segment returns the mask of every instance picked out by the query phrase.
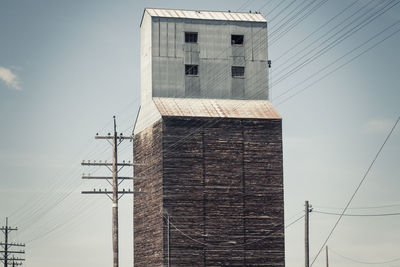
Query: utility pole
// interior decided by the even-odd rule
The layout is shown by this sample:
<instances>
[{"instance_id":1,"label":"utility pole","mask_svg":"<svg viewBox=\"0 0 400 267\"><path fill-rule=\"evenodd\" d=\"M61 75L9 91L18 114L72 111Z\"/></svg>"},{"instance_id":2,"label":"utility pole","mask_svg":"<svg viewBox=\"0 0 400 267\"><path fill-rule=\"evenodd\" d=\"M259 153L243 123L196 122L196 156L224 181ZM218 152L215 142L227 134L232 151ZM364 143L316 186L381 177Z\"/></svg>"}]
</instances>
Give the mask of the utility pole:
<instances>
[{"instance_id":1,"label":"utility pole","mask_svg":"<svg viewBox=\"0 0 400 267\"><path fill-rule=\"evenodd\" d=\"M309 263L309 214L312 210L312 208L308 201L305 201L305 267L309 267L310 266Z\"/></svg>"},{"instance_id":2,"label":"utility pole","mask_svg":"<svg viewBox=\"0 0 400 267\"><path fill-rule=\"evenodd\" d=\"M4 234L5 238L4 239L4 243L0 241L0 245L4 248L0 252L1 254L2 252L2 256L0 259L4 263L4 267L8 267L11 263L14 265L21 265L20 261L24 261L25 259L15 257L14 254L23 254L26 252L22 250L10 250L10 248L15 247L25 247L25 244L11 243L9 241L9 233L13 231L17 231L19 229L16 227L9 227L8 224L8 218L6 218L6 225L0 228L0 229Z\"/></svg>"},{"instance_id":3,"label":"utility pole","mask_svg":"<svg viewBox=\"0 0 400 267\"><path fill-rule=\"evenodd\" d=\"M329 267L329 263L328 252L328 246L326 246L326 267Z\"/></svg>"},{"instance_id":4,"label":"utility pole","mask_svg":"<svg viewBox=\"0 0 400 267\"><path fill-rule=\"evenodd\" d=\"M125 194L143 193L141 192L135 192L130 190L126 191L124 188L121 192L118 189L119 184L125 180L142 179L137 177L118 177L118 172L123 168L128 166L132 167L136 165L144 165L123 161L122 163L118 163L118 146L125 140L133 140L133 136L123 136L122 133L118 136L115 116L113 116L114 124L114 131L113 135L109 134L106 136L100 136L96 133L95 139L105 139L112 145L113 149L113 158L112 163L102 162L101 161L97 162L96 161L92 162L88 161L88 162L83 161L81 165L84 166L106 166L112 173L112 177L102 176L97 176L83 175L81 179L89 179L106 180L112 187L112 191L107 190L101 191L101 189L97 190L89 191L82 191L82 194L104 194L108 196L113 202L112 209L112 229L113 251L113 267L119 267L119 263L118 230L118 200Z\"/></svg>"}]
</instances>

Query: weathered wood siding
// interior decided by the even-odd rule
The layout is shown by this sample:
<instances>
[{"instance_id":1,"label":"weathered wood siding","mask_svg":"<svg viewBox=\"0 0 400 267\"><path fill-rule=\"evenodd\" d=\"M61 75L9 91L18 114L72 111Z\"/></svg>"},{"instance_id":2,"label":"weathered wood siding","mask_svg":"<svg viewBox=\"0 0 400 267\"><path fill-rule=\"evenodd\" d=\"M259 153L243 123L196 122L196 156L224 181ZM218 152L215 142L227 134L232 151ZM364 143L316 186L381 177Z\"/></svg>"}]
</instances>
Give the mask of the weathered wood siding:
<instances>
[{"instance_id":1,"label":"weathered wood siding","mask_svg":"<svg viewBox=\"0 0 400 267\"><path fill-rule=\"evenodd\" d=\"M140 177L145 177L149 179L135 181L134 186L135 190L145 192L144 194L134 194L134 245L134 266L141 266L145 267L156 266L162 266L163 254L163 231L162 204L163 193L162 182L162 144L161 140L162 136L162 121L160 120L134 137L134 161L146 163L144 166L136 166L134 175Z\"/></svg>"},{"instance_id":2,"label":"weathered wood siding","mask_svg":"<svg viewBox=\"0 0 400 267\"><path fill-rule=\"evenodd\" d=\"M135 239L140 231L137 217L143 213L140 209L153 210L163 217L163 245L153 251L163 250L163 264L138 264L139 254L135 252L135 266L179 266L183 267L196 266L284 266L284 234L282 148L281 120L233 119L166 117L162 119L162 136L154 135L158 139L153 142L162 144L162 212L159 204L152 201L141 202L142 195L135 196ZM139 151L150 146L138 141L142 136L135 136L135 155L142 153L153 153ZM146 237L147 242L160 244L156 240ZM158 234L160 224L151 226ZM135 240L135 250L139 245L141 241ZM153 184L152 179L142 183ZM161 128L158 122L154 127ZM160 155L152 154L156 158Z\"/></svg>"}]
</instances>

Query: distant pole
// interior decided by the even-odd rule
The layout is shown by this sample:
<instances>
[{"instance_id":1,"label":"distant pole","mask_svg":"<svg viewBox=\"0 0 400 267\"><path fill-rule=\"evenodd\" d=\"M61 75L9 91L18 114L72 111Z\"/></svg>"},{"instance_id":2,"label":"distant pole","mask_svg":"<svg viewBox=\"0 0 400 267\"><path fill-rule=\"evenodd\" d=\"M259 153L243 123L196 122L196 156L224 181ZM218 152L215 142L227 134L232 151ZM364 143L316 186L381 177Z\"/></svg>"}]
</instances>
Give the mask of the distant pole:
<instances>
[{"instance_id":1,"label":"distant pole","mask_svg":"<svg viewBox=\"0 0 400 267\"><path fill-rule=\"evenodd\" d=\"M5 238L4 253L4 267L8 267L8 234L10 230L8 226L8 216L6 219L6 225L4 233L5 234Z\"/></svg>"},{"instance_id":2,"label":"distant pole","mask_svg":"<svg viewBox=\"0 0 400 267\"><path fill-rule=\"evenodd\" d=\"M328 246L326 246L326 267L329 267L328 251Z\"/></svg>"},{"instance_id":3,"label":"distant pole","mask_svg":"<svg viewBox=\"0 0 400 267\"><path fill-rule=\"evenodd\" d=\"M0 260L4 262L4 267L8 267L12 259L12 265L16 264L18 265L20 261L24 261L25 259L15 257L14 254L24 254L25 252L26 251L11 249L14 247L25 247L25 245L23 244L13 243L9 243L9 239L8 236L11 231L16 231L19 229L15 227L9 227L8 224L8 218L6 218L6 225L2 227L0 227L0 229L4 234L4 243L0 241L0 248L3 247L3 250L0 250L1 255L3 256L0 256Z\"/></svg>"},{"instance_id":4,"label":"distant pole","mask_svg":"<svg viewBox=\"0 0 400 267\"><path fill-rule=\"evenodd\" d=\"M117 139L116 122L115 117L113 117L114 121L114 127L113 150L113 167L112 171L113 175L113 226L113 265L114 267L118 267L119 263L118 237L118 176L117 161L117 146L118 148Z\"/></svg>"},{"instance_id":5,"label":"distant pole","mask_svg":"<svg viewBox=\"0 0 400 267\"><path fill-rule=\"evenodd\" d=\"M311 211L310 206L308 201L305 201L305 267L309 267L309 212Z\"/></svg>"}]
</instances>

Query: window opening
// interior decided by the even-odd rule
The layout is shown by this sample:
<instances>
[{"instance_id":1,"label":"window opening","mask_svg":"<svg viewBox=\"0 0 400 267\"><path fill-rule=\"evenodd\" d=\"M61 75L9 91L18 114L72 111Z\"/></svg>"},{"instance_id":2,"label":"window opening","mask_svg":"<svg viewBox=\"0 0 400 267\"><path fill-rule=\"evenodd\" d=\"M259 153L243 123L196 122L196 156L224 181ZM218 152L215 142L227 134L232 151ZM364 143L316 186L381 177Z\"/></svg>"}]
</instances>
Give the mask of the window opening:
<instances>
[{"instance_id":1,"label":"window opening","mask_svg":"<svg viewBox=\"0 0 400 267\"><path fill-rule=\"evenodd\" d=\"M231 35L231 44L234 45L243 45L244 41L244 35Z\"/></svg>"},{"instance_id":2,"label":"window opening","mask_svg":"<svg viewBox=\"0 0 400 267\"><path fill-rule=\"evenodd\" d=\"M185 32L185 42L188 43L197 43L198 37L198 33L196 32Z\"/></svg>"},{"instance_id":3,"label":"window opening","mask_svg":"<svg viewBox=\"0 0 400 267\"><path fill-rule=\"evenodd\" d=\"M232 66L232 77L244 77L245 68L244 67L236 66Z\"/></svg>"},{"instance_id":4,"label":"window opening","mask_svg":"<svg viewBox=\"0 0 400 267\"><path fill-rule=\"evenodd\" d=\"M185 65L185 75L198 75L198 65Z\"/></svg>"}]
</instances>

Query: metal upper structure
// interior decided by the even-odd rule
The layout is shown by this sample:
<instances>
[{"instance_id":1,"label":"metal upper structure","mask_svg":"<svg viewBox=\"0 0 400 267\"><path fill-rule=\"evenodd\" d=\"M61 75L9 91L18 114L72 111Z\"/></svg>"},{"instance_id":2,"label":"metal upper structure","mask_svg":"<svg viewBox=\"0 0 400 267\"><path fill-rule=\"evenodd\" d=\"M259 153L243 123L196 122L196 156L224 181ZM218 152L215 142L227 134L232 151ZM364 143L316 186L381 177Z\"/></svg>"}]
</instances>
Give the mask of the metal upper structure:
<instances>
[{"instance_id":1,"label":"metal upper structure","mask_svg":"<svg viewBox=\"0 0 400 267\"><path fill-rule=\"evenodd\" d=\"M250 109L260 105L252 105L249 101L259 100L268 101L268 85L269 81L267 43L267 21L261 14L257 13L160 9L148 8L144 10L141 25L141 109L135 129L136 134L162 117L159 107L154 102L154 98L168 98L181 99L179 103L180 107L187 105L195 106L205 104L200 99L213 99L226 108L233 108L221 100L237 100L236 105L244 105ZM255 110L247 114L257 114ZM185 102L184 99L193 99Z\"/></svg>"}]
</instances>

